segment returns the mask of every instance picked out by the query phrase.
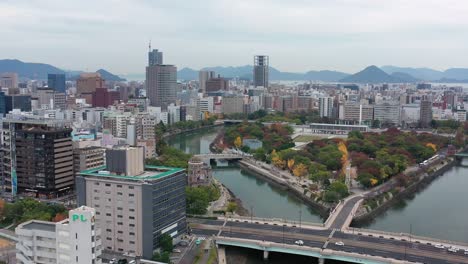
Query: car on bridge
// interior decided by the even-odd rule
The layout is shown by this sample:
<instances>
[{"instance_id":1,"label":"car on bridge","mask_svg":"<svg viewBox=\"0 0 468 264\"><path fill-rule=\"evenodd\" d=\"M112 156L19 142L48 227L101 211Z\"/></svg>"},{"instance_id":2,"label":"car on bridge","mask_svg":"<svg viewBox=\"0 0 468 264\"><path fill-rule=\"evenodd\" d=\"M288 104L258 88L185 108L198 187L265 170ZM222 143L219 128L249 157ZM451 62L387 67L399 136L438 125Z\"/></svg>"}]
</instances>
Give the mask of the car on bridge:
<instances>
[{"instance_id":1,"label":"car on bridge","mask_svg":"<svg viewBox=\"0 0 468 264\"><path fill-rule=\"evenodd\" d=\"M436 244L435 247L440 249L444 249L446 247L444 245L440 244Z\"/></svg>"},{"instance_id":2,"label":"car on bridge","mask_svg":"<svg viewBox=\"0 0 468 264\"><path fill-rule=\"evenodd\" d=\"M335 242L335 245L340 246L344 246L344 243L341 241L337 241L339 242Z\"/></svg>"},{"instance_id":3,"label":"car on bridge","mask_svg":"<svg viewBox=\"0 0 468 264\"><path fill-rule=\"evenodd\" d=\"M295 245L296 244L301 246L305 244L304 243L302 240L299 240L295 241Z\"/></svg>"}]
</instances>

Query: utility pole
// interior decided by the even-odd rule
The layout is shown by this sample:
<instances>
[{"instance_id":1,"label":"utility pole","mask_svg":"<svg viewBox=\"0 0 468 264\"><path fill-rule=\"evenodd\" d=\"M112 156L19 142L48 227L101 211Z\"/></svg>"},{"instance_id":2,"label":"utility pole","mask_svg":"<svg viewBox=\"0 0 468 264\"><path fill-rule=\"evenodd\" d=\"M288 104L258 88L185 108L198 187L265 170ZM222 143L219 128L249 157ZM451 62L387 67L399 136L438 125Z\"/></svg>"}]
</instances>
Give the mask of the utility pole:
<instances>
[{"instance_id":1,"label":"utility pole","mask_svg":"<svg viewBox=\"0 0 468 264\"><path fill-rule=\"evenodd\" d=\"M255 207L251 206L250 209L251 207L251 223L253 223L253 208Z\"/></svg>"},{"instance_id":2,"label":"utility pole","mask_svg":"<svg viewBox=\"0 0 468 264\"><path fill-rule=\"evenodd\" d=\"M300 207L299 214L299 229L301 229L301 225L302 211L302 207Z\"/></svg>"}]
</instances>

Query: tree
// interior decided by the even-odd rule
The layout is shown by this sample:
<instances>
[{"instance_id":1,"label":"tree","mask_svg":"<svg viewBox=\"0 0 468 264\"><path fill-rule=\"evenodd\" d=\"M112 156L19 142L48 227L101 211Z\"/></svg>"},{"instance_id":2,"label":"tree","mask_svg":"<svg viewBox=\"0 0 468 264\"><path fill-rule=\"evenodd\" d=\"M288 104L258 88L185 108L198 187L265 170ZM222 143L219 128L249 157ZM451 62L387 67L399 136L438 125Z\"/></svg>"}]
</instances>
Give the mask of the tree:
<instances>
[{"instance_id":1,"label":"tree","mask_svg":"<svg viewBox=\"0 0 468 264\"><path fill-rule=\"evenodd\" d=\"M233 202L229 202L227 206L226 212L227 211L232 213L235 212L237 209L237 203Z\"/></svg>"},{"instance_id":2,"label":"tree","mask_svg":"<svg viewBox=\"0 0 468 264\"><path fill-rule=\"evenodd\" d=\"M166 234L162 234L159 239L159 243L160 247L163 251L172 252L173 248L173 239L170 235Z\"/></svg>"},{"instance_id":3,"label":"tree","mask_svg":"<svg viewBox=\"0 0 468 264\"><path fill-rule=\"evenodd\" d=\"M295 161L294 159L288 159L287 164L289 170L292 171L294 169L294 165Z\"/></svg>"},{"instance_id":4,"label":"tree","mask_svg":"<svg viewBox=\"0 0 468 264\"><path fill-rule=\"evenodd\" d=\"M166 263L170 263L170 252L162 252L161 254L157 252L152 256L152 260L155 261L157 261Z\"/></svg>"},{"instance_id":5,"label":"tree","mask_svg":"<svg viewBox=\"0 0 468 264\"><path fill-rule=\"evenodd\" d=\"M239 136L235 139L234 144L236 147L236 148L240 148L242 145L242 140L240 136Z\"/></svg>"},{"instance_id":6,"label":"tree","mask_svg":"<svg viewBox=\"0 0 468 264\"><path fill-rule=\"evenodd\" d=\"M303 177L307 172L307 167L302 163L300 163L294 167L292 171L295 176L298 177Z\"/></svg>"},{"instance_id":7,"label":"tree","mask_svg":"<svg viewBox=\"0 0 468 264\"><path fill-rule=\"evenodd\" d=\"M339 194L340 198L343 198L349 195L348 190L347 185L342 182L338 181L335 181L330 185L329 190L335 192Z\"/></svg>"},{"instance_id":8,"label":"tree","mask_svg":"<svg viewBox=\"0 0 468 264\"><path fill-rule=\"evenodd\" d=\"M329 203L336 202L340 200L340 196L337 192L333 191L326 191L323 196L324 201Z\"/></svg>"},{"instance_id":9,"label":"tree","mask_svg":"<svg viewBox=\"0 0 468 264\"><path fill-rule=\"evenodd\" d=\"M455 143L454 141L455 146L459 148L464 146L465 144L465 140L463 128L459 127L461 128L458 128L455 137Z\"/></svg>"}]
</instances>

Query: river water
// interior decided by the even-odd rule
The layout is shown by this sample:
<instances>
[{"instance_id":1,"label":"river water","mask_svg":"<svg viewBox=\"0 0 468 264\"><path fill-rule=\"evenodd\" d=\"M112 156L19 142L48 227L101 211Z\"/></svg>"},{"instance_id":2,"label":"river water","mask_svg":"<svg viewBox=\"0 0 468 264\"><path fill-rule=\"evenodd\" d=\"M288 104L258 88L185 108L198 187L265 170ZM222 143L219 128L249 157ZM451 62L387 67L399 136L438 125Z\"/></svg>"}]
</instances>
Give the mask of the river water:
<instances>
[{"instance_id":1,"label":"river water","mask_svg":"<svg viewBox=\"0 0 468 264\"><path fill-rule=\"evenodd\" d=\"M214 177L224 184L228 188L233 192L235 196L241 200L244 207L256 217L267 218L277 218L298 221L300 220L306 222L322 223L323 221L319 214L299 199L283 190L278 188L246 171L242 170L238 167L230 167L228 168L215 168L213 172ZM214 139L221 127L205 129L191 133L187 133L174 136L168 139L168 144L192 154L204 154L210 152L209 145Z\"/></svg>"},{"instance_id":2,"label":"river water","mask_svg":"<svg viewBox=\"0 0 468 264\"><path fill-rule=\"evenodd\" d=\"M385 231L410 233L417 235L464 242L468 242L468 159L464 159L462 166L456 166L435 180L427 187L408 199L400 202L365 226L360 227ZM301 211L301 221L323 222L319 215L295 197L280 189L275 187L247 172L235 167L226 169L214 169L214 176L226 186L243 202L243 206L249 211L253 205L254 216L261 217L271 217L298 220ZM215 137L220 128L211 128L188 134L177 135L168 140L169 144L192 154L209 153L209 145Z\"/></svg>"}]
</instances>

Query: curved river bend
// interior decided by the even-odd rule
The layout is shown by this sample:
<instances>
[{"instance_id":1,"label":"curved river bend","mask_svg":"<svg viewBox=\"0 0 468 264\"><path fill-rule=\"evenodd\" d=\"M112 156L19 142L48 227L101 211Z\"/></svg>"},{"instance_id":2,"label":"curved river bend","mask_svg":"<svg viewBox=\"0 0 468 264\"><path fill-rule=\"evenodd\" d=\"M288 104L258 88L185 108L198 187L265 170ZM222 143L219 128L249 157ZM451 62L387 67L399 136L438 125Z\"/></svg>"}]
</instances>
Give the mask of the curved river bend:
<instances>
[{"instance_id":1,"label":"curved river bend","mask_svg":"<svg viewBox=\"0 0 468 264\"><path fill-rule=\"evenodd\" d=\"M462 165L453 168L437 179L426 188L410 198L400 202L365 226L361 227L386 231L411 233L417 235L464 242L468 243L468 159L465 159ZM243 206L249 211L253 206L254 216L261 217L290 219L297 221L300 216L302 221L323 223L319 214L295 197L255 176L238 168L214 169L214 176L226 186L243 202ZM221 127L200 130L195 132L177 135L167 139L170 145L192 154L209 153L209 146Z\"/></svg>"}]
</instances>

